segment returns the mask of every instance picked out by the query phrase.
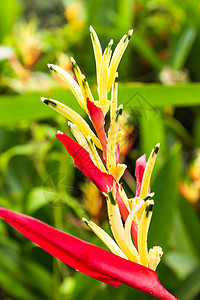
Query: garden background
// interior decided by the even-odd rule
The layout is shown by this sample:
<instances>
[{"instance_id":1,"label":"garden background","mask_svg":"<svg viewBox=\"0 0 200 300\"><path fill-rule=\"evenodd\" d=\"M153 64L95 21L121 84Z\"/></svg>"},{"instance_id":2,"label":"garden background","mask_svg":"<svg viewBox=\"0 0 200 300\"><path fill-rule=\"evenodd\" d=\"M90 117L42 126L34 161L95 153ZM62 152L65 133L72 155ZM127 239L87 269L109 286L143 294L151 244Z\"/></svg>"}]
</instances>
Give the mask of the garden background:
<instances>
[{"instance_id":1,"label":"garden background","mask_svg":"<svg viewBox=\"0 0 200 300\"><path fill-rule=\"evenodd\" d=\"M134 196L135 186L134 170L136 159L144 153L149 154L154 145L160 142L161 146L151 184L151 190L155 192L155 206L149 234L149 247L160 245L165 252L157 271L161 283L179 299L200 299L200 148L200 11L199 0L156 0L78 1L58 0L28 1L7 0L0 3L0 181L0 205L37 218L59 229L97 245L104 247L100 240L82 224L81 217L87 217L100 224L104 229L108 230L105 211L104 200L98 192L73 165L73 161L55 138L55 134L58 129L69 134L66 119L42 104L40 96L50 97L66 104L84 116L82 111L71 92L51 75L47 67L47 63L55 63L73 75L70 57L74 57L86 77L95 95L95 65L89 33L89 25L95 28L104 49L110 39L114 38L114 47L126 32L133 28L134 32L119 68L119 103L123 104L127 114L125 125L127 136L123 160L128 164L128 170L123 179L125 188L130 197ZM116 289L85 276L57 261L23 236L1 221L0 226L0 300L29 300L96 299L151 299L151 297L126 286L122 286Z\"/></svg>"}]
</instances>

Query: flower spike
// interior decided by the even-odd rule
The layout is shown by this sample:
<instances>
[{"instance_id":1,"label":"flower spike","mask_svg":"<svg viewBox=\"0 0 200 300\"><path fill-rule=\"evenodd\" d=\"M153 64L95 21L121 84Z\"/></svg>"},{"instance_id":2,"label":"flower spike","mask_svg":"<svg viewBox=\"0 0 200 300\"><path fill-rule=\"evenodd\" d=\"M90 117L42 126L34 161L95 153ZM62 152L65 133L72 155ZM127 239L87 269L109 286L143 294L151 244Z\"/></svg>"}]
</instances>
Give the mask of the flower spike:
<instances>
[{"instance_id":1,"label":"flower spike","mask_svg":"<svg viewBox=\"0 0 200 300\"><path fill-rule=\"evenodd\" d=\"M51 71L53 71L68 85L80 104L88 114L96 132L95 134L84 119L69 107L53 99L41 98L44 103L67 118L70 129L77 142L60 131L56 134L57 139L62 142L75 164L99 190L106 198L109 223L113 236L111 237L95 223L86 219L82 219L85 223L105 244L112 253L78 239L55 229L33 218L13 212L0 206L0 217L32 241L49 253L75 269L89 276L116 287L123 283L163 300L175 300L176 298L164 289L158 280L157 275L154 271L159 263L163 253L161 247L156 246L148 250L147 243L147 237L154 204L153 197L155 193L150 193L150 180L160 144L156 145L150 155L147 164L145 154L137 160L135 173L137 185L135 197L129 199L122 185L119 181L127 166L119 161L124 158L122 149L120 158L121 140L126 132L122 118L123 106L117 104L118 82L118 76L117 69L121 58L132 34L132 30L123 36L116 48L111 60L112 39L108 45L103 54L100 43L94 29L90 26L90 31L95 55L99 100L94 100L87 80L72 57L71 60L74 72L77 78L78 83L65 71L56 65L48 65ZM105 116L110 107L110 125L107 134L105 130ZM112 86L111 96L107 94Z\"/></svg>"}]
</instances>

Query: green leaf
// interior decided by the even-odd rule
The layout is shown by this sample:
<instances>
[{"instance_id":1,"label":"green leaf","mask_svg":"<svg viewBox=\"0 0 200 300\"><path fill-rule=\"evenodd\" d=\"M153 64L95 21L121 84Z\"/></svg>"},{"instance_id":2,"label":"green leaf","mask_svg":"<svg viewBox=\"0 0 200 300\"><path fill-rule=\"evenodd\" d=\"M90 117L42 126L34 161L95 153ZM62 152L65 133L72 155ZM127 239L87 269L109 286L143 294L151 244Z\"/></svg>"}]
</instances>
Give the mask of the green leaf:
<instances>
[{"instance_id":1,"label":"green leaf","mask_svg":"<svg viewBox=\"0 0 200 300\"><path fill-rule=\"evenodd\" d=\"M198 108L196 109L195 110L195 115L193 129L193 135L196 142L199 147L200 145L200 109Z\"/></svg>"},{"instance_id":2,"label":"green leaf","mask_svg":"<svg viewBox=\"0 0 200 300\"><path fill-rule=\"evenodd\" d=\"M125 108L137 105L138 107L138 97L143 104L148 103L154 108L159 108L167 106L175 106L179 107L192 106L196 106L200 104L200 96L199 98L200 90L200 83L178 84L169 86L165 86L160 84L152 84L132 83L128 83L119 85L119 102L123 104Z\"/></svg>"},{"instance_id":3,"label":"green leaf","mask_svg":"<svg viewBox=\"0 0 200 300\"><path fill-rule=\"evenodd\" d=\"M200 291L200 265L197 269L182 282L176 295L179 298L177 299L188 300L199 299L195 297L198 295L199 295Z\"/></svg>"},{"instance_id":4,"label":"green leaf","mask_svg":"<svg viewBox=\"0 0 200 300\"><path fill-rule=\"evenodd\" d=\"M105 284L100 283L100 282L89 277L81 273L78 273L75 278L76 278L76 284L74 289L71 295L70 299L72 300L81 299L79 298L91 300L96 298L95 297L99 291L99 286L105 286Z\"/></svg>"},{"instance_id":5,"label":"green leaf","mask_svg":"<svg viewBox=\"0 0 200 300\"><path fill-rule=\"evenodd\" d=\"M0 35L0 42L2 42L3 38L8 34L9 34L13 27L15 21L21 11L21 7L20 6L19 1L13 0L8 0L4 1L1 1L0 18L0 29L1 27Z\"/></svg>"},{"instance_id":6,"label":"green leaf","mask_svg":"<svg viewBox=\"0 0 200 300\"><path fill-rule=\"evenodd\" d=\"M180 211L181 210L177 209L174 215L173 226L173 231L171 235L170 246L176 251L184 253L189 256L195 259L199 259L199 256L197 251L192 242L190 235L186 229L185 225L185 221L181 216Z\"/></svg>"},{"instance_id":7,"label":"green leaf","mask_svg":"<svg viewBox=\"0 0 200 300\"><path fill-rule=\"evenodd\" d=\"M196 212L190 203L188 203L185 199L181 198L179 206L180 207L180 211L182 218L183 221L184 219L184 226L190 238L193 245L196 249L196 251L199 255L200 258L200 221Z\"/></svg>"},{"instance_id":8,"label":"green leaf","mask_svg":"<svg viewBox=\"0 0 200 300\"><path fill-rule=\"evenodd\" d=\"M147 43L147 39L140 34L136 34L134 38L134 43L133 45L139 53L141 55L156 69L154 70L160 71L164 65L164 63L162 62L154 49Z\"/></svg>"},{"instance_id":9,"label":"green leaf","mask_svg":"<svg viewBox=\"0 0 200 300\"><path fill-rule=\"evenodd\" d=\"M183 280L197 268L199 264L199 261L193 257L181 252L171 251L170 250L164 257L165 263L176 273L179 278Z\"/></svg>"},{"instance_id":10,"label":"green leaf","mask_svg":"<svg viewBox=\"0 0 200 300\"><path fill-rule=\"evenodd\" d=\"M16 122L22 120L36 120L40 119L51 118L52 116L56 116L56 112L55 112L40 101L41 96L45 96L53 98L65 103L69 105L73 109L79 113L83 111L78 104L72 93L64 88L56 88L51 90L48 94L43 92L44 91L38 92L32 92L20 95L9 95L0 97L0 125L6 125L11 122Z\"/></svg>"},{"instance_id":11,"label":"green leaf","mask_svg":"<svg viewBox=\"0 0 200 300\"><path fill-rule=\"evenodd\" d=\"M7 293L17 299L21 300L25 300L29 299L31 300L35 300L37 299L27 287L22 284L22 276L21 272L12 265L11 266L11 262L1 255L0 264L0 284Z\"/></svg>"},{"instance_id":12,"label":"green leaf","mask_svg":"<svg viewBox=\"0 0 200 300\"><path fill-rule=\"evenodd\" d=\"M172 62L171 65L173 69L179 70L183 68L188 56L193 44L197 34L197 32L196 28L192 27L184 29L184 30L178 40L176 48L172 58Z\"/></svg>"},{"instance_id":13,"label":"green leaf","mask_svg":"<svg viewBox=\"0 0 200 300\"><path fill-rule=\"evenodd\" d=\"M145 113L145 107L144 107L142 113L143 111L143 114L140 118L139 123L140 121L140 128L139 126L140 134L140 143L141 153L145 153L150 154L154 146L159 142L161 146L160 151L162 154L166 149L166 139L163 120L162 114L160 110L153 109L153 108L148 111L147 109Z\"/></svg>"},{"instance_id":14,"label":"green leaf","mask_svg":"<svg viewBox=\"0 0 200 300\"><path fill-rule=\"evenodd\" d=\"M197 143L196 139L192 137L190 132L176 119L174 118L166 118L164 121L164 123L168 131L173 132L176 136L177 137L182 141L184 141L184 144L186 144L193 147L197 145Z\"/></svg>"},{"instance_id":15,"label":"green leaf","mask_svg":"<svg viewBox=\"0 0 200 300\"><path fill-rule=\"evenodd\" d=\"M119 16L127 22L125 23L131 24L132 22L133 9L132 11L130 8L132 4L132 1L131 0L127 0L123 1L118 0L117 3L117 8ZM132 28L127 28L130 29ZM119 25L120 27L120 24Z\"/></svg>"},{"instance_id":16,"label":"green leaf","mask_svg":"<svg viewBox=\"0 0 200 300\"><path fill-rule=\"evenodd\" d=\"M140 106L141 101L143 106L145 105L154 109L160 107L173 105L174 106L196 106L200 104L200 84L182 84L170 86L164 86L160 84L142 84L131 83L120 85L119 92L119 102L123 104L125 108L136 107ZM48 92L50 93L38 92L32 92L19 95L4 95L0 96L0 126L5 125L12 122L16 122L22 120L35 120L51 118L58 114L50 108L46 106L40 101L40 97L43 96L49 97L61 101L82 115L86 113L81 109L72 93L64 88L54 88Z\"/></svg>"},{"instance_id":17,"label":"green leaf","mask_svg":"<svg viewBox=\"0 0 200 300\"><path fill-rule=\"evenodd\" d=\"M23 145L18 145L10 148L1 155L0 162L0 168L3 172L7 168L9 161L15 156L21 155L25 155L29 156L29 155L34 153L37 150L36 145L32 144L27 144Z\"/></svg>"},{"instance_id":18,"label":"green leaf","mask_svg":"<svg viewBox=\"0 0 200 300\"><path fill-rule=\"evenodd\" d=\"M20 266L22 271L23 271L24 280L27 284L27 285L31 287L32 290L37 290L36 294L37 293L41 292L41 298L39 299L51 299L52 296L50 287L52 284L52 277L51 273L44 268L44 267L30 259L23 259L22 257L22 261Z\"/></svg>"},{"instance_id":19,"label":"green leaf","mask_svg":"<svg viewBox=\"0 0 200 300\"><path fill-rule=\"evenodd\" d=\"M54 201L53 196L55 196L55 194L52 190L52 189L47 187L41 186L43 187L36 187L31 190L29 194L27 199L26 208L28 213L33 214L38 210L44 206L48 204L50 204L50 202Z\"/></svg>"},{"instance_id":20,"label":"green leaf","mask_svg":"<svg viewBox=\"0 0 200 300\"><path fill-rule=\"evenodd\" d=\"M66 297L70 297L70 296L73 291L75 287L76 281L74 277L66 277L62 283L60 287L60 293L66 296Z\"/></svg>"},{"instance_id":21,"label":"green leaf","mask_svg":"<svg viewBox=\"0 0 200 300\"><path fill-rule=\"evenodd\" d=\"M66 191L66 186L63 190L59 191L59 186L55 186L53 182L51 187L45 186L36 187L31 190L28 196L26 207L28 213L33 214L38 210L48 204L56 207L58 199L60 204L58 205L69 207L74 211L77 216L81 219L84 217L88 217L83 208L81 207L80 202L69 194L70 191ZM71 190L73 189L72 187Z\"/></svg>"},{"instance_id":22,"label":"green leaf","mask_svg":"<svg viewBox=\"0 0 200 300\"><path fill-rule=\"evenodd\" d=\"M35 262L28 258L24 255L27 249L23 246L23 254L21 251L21 246L18 240L12 239L5 235L3 239L0 236L0 245L1 243L0 252L0 285L4 287L5 291L6 291L16 299L51 299L51 290L48 288L52 285L51 278L51 274L41 265Z\"/></svg>"}]
</instances>

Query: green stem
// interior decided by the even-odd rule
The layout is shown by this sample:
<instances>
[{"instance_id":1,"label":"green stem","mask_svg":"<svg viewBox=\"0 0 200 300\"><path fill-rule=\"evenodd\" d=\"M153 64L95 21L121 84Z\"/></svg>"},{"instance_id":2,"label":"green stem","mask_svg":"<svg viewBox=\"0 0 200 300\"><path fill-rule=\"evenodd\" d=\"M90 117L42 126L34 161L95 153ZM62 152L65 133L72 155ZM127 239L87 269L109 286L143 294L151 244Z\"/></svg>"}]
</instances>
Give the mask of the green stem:
<instances>
[{"instance_id":1,"label":"green stem","mask_svg":"<svg viewBox=\"0 0 200 300\"><path fill-rule=\"evenodd\" d=\"M70 168L70 163L69 158L64 147L62 145L61 149L60 158L60 162L58 172L58 184L56 188L57 190L57 196L56 203L53 208L54 224L55 228L60 229L58 230L63 230L63 207L62 196L60 195L64 195L67 191L66 190L66 184L70 186L72 178ZM63 270L64 271L62 262L56 259L54 259L53 268L53 299L56 300L60 300L63 298L60 294L59 288L61 283L62 278L64 278ZM68 126L66 126L65 131L68 135ZM63 179L63 174L67 174L66 175ZM63 127L63 124L61 124L61 127Z\"/></svg>"},{"instance_id":2,"label":"green stem","mask_svg":"<svg viewBox=\"0 0 200 300\"><path fill-rule=\"evenodd\" d=\"M60 281L60 271L58 265L58 260L54 258L53 261L53 300L59 300L61 299L60 295L61 296L59 291Z\"/></svg>"}]
</instances>

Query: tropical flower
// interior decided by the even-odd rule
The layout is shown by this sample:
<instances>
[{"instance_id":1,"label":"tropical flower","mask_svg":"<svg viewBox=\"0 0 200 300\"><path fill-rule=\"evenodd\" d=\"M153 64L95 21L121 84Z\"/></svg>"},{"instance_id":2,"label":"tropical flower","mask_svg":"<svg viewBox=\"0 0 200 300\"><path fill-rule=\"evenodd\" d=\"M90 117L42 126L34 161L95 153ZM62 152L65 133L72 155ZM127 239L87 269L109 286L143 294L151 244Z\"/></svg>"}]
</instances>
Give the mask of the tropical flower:
<instances>
[{"instance_id":1,"label":"tropical flower","mask_svg":"<svg viewBox=\"0 0 200 300\"><path fill-rule=\"evenodd\" d=\"M75 165L93 182L106 198L109 222L114 239L109 236L105 231L91 220L82 219L105 244L112 253L57 230L35 219L0 207L0 216L13 227L48 252L65 263L89 276L116 287L122 284L126 284L160 299L176 299L159 282L155 270L163 253L161 247L156 246L148 250L147 243L148 230L152 214L154 203L153 199L154 193L150 193L150 179L159 148L159 143L154 147L147 162L144 154L136 161L136 172L137 190L134 198L129 199L126 194L121 183L119 182L127 166L118 162L120 151L120 143L124 133L119 130L123 109L122 105L118 106L117 101L118 78L117 69L121 58L127 46L132 34L132 30L122 37L111 58L113 40L111 40L103 53L97 35L91 26L91 35L95 56L97 76L97 81L99 100L94 100L86 78L81 72L75 60L71 59L77 82L63 69L55 65L49 65L50 70L66 83L73 93L81 106L89 116L96 132L95 134L86 121L74 111L67 106L53 99L41 98L43 102L66 117L69 121L69 126L77 142L60 131L56 136L63 144L74 160ZM104 128L106 115L110 110L110 125L107 133ZM111 88L111 101L107 98Z\"/></svg>"},{"instance_id":2,"label":"tropical flower","mask_svg":"<svg viewBox=\"0 0 200 300\"><path fill-rule=\"evenodd\" d=\"M30 23L21 22L17 24L16 25L16 30L15 28L14 35L15 45L21 57L21 62L20 59L15 55L11 56L9 59L11 66L16 74L23 82L27 83L31 75L31 70L32 72L33 67L40 57L42 53L42 51L40 43L40 37L37 30L37 25L35 21L31 21Z\"/></svg>"},{"instance_id":3,"label":"tropical flower","mask_svg":"<svg viewBox=\"0 0 200 300\"><path fill-rule=\"evenodd\" d=\"M197 155L191 164L189 165L187 174L189 178L188 179L190 180L186 181L180 182L179 187L179 191L181 195L191 203L197 206L198 209L198 202L200 198L200 151L198 148Z\"/></svg>"},{"instance_id":4,"label":"tropical flower","mask_svg":"<svg viewBox=\"0 0 200 300\"><path fill-rule=\"evenodd\" d=\"M84 12L83 2L79 1L75 1L77 2L68 3L65 9L65 15L68 25L69 28L73 31L78 32L82 30L83 30L85 24L84 19L84 15L83 10Z\"/></svg>"}]
</instances>

